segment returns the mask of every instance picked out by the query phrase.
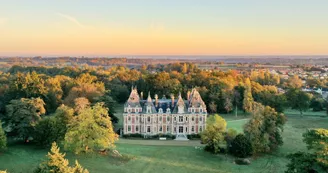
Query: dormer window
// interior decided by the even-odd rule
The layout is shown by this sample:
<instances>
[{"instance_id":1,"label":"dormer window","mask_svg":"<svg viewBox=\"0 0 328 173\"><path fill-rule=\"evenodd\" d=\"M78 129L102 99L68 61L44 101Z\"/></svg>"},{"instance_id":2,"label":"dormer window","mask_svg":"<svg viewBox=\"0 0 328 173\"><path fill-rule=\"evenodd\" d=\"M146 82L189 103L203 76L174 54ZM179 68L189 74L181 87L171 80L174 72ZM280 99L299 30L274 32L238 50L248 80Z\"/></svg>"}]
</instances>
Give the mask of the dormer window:
<instances>
[{"instance_id":1,"label":"dormer window","mask_svg":"<svg viewBox=\"0 0 328 173\"><path fill-rule=\"evenodd\" d=\"M157 113L163 113L163 109L161 108L159 108L159 112Z\"/></svg>"},{"instance_id":2,"label":"dormer window","mask_svg":"<svg viewBox=\"0 0 328 173\"><path fill-rule=\"evenodd\" d=\"M167 108L166 113L171 113L171 112L170 108Z\"/></svg>"},{"instance_id":3,"label":"dormer window","mask_svg":"<svg viewBox=\"0 0 328 173\"><path fill-rule=\"evenodd\" d=\"M151 113L151 106L147 106L147 113Z\"/></svg>"},{"instance_id":4,"label":"dormer window","mask_svg":"<svg viewBox=\"0 0 328 173\"><path fill-rule=\"evenodd\" d=\"M178 113L180 114L184 113L184 107L183 106L179 106L178 109Z\"/></svg>"}]
</instances>

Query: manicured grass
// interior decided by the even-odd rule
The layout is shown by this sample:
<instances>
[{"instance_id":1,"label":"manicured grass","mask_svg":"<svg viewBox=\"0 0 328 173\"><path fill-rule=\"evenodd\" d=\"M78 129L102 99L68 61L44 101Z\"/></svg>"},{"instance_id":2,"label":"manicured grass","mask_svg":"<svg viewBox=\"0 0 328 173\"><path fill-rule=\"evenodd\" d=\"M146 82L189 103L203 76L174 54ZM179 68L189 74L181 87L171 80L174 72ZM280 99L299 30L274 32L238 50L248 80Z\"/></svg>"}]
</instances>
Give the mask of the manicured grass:
<instances>
[{"instance_id":1,"label":"manicured grass","mask_svg":"<svg viewBox=\"0 0 328 173\"><path fill-rule=\"evenodd\" d=\"M234 158L230 156L220 155L212 155L194 146L202 146L196 141L184 142L170 141L138 140L129 140L123 139L117 143L117 150L121 152L124 156L128 156L131 160L113 158L109 156L91 155L75 155L67 152L67 157L72 164L76 159L86 168L92 173L105 173L109 172L126 173L142 172L171 173L187 172L194 173L206 172L227 173L278 173L283 172L288 161L285 157L287 154L299 151L306 151L306 147L302 140L302 134L309 128L328 128L328 117L321 117L323 113L311 113L307 116L301 117L295 113L288 115L288 120L283 133L284 145L271 154L258 157L253 159L251 165L247 166L241 166L233 163ZM12 173L29 173L44 159L49 149L40 149L30 145L15 143L10 143L6 152L0 154L0 170L7 170ZM232 114L220 114L226 119L228 128L233 128L242 133L243 125L248 121L249 117L239 114L238 118ZM122 105L117 110L116 116L122 120ZM123 126L121 120L116 126L117 129Z\"/></svg>"}]
</instances>

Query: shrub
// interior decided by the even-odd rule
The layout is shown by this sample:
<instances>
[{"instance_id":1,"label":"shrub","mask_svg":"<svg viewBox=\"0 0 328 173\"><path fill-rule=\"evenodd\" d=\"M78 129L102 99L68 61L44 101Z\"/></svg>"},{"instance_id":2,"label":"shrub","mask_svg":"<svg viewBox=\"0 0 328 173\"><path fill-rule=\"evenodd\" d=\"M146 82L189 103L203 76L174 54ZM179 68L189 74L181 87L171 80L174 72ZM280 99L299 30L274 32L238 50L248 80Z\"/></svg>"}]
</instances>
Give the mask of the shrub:
<instances>
[{"instance_id":1,"label":"shrub","mask_svg":"<svg viewBox=\"0 0 328 173\"><path fill-rule=\"evenodd\" d=\"M6 149L7 141L7 140L4 130L2 128L2 124L0 120L0 151Z\"/></svg>"},{"instance_id":2,"label":"shrub","mask_svg":"<svg viewBox=\"0 0 328 173\"><path fill-rule=\"evenodd\" d=\"M225 138L224 138L226 142L227 149L229 149L231 146L232 141L234 140L237 134L237 131L233 129L229 128L225 134Z\"/></svg>"},{"instance_id":3,"label":"shrub","mask_svg":"<svg viewBox=\"0 0 328 173\"><path fill-rule=\"evenodd\" d=\"M187 135L187 138L191 140L195 139L199 139L202 137L198 134L189 134L191 135Z\"/></svg>"},{"instance_id":4,"label":"shrub","mask_svg":"<svg viewBox=\"0 0 328 173\"><path fill-rule=\"evenodd\" d=\"M234 140L232 141L231 146L229 149L229 152L235 156L237 157L244 158L252 155L253 151L253 147L252 146L251 141L242 134L238 134Z\"/></svg>"}]
</instances>

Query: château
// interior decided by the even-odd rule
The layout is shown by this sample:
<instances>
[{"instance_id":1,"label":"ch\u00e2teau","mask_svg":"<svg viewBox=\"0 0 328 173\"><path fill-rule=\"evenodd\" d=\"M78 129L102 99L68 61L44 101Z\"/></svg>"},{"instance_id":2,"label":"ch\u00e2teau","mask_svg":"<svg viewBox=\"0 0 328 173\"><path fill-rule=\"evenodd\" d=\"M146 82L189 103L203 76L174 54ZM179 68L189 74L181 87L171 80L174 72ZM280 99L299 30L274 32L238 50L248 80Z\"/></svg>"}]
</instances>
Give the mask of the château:
<instances>
[{"instance_id":1,"label":"ch\u00e2teau","mask_svg":"<svg viewBox=\"0 0 328 173\"><path fill-rule=\"evenodd\" d=\"M124 119L124 134L141 134L144 136L150 136L160 134L169 134L185 137L190 134L197 134L203 131L206 126L207 113L206 106L199 93L196 89L192 89L192 92L188 91L186 100L183 99L180 92L177 98L172 94L168 100L164 94L160 100L156 93L153 100L148 92L148 98L145 100L140 99L137 89L132 87L130 95L124 106L124 111L123 115Z\"/></svg>"}]
</instances>

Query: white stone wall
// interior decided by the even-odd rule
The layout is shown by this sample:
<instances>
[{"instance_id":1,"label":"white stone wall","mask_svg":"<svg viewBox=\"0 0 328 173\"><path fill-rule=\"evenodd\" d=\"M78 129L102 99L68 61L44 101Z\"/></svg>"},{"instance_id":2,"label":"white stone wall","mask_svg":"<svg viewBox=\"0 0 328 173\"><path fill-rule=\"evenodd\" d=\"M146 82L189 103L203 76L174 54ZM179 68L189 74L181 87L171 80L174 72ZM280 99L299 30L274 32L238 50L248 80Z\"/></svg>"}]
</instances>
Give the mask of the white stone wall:
<instances>
[{"instance_id":1,"label":"white stone wall","mask_svg":"<svg viewBox=\"0 0 328 173\"><path fill-rule=\"evenodd\" d=\"M133 134L137 133L149 135L164 134L175 134L179 133L179 128L183 126L183 134L195 134L199 133L205 129L207 114L199 114L195 113L187 114L164 114L166 113L161 114L155 113L157 114L150 114L128 113L123 113L123 122L124 134Z\"/></svg>"}]
</instances>

